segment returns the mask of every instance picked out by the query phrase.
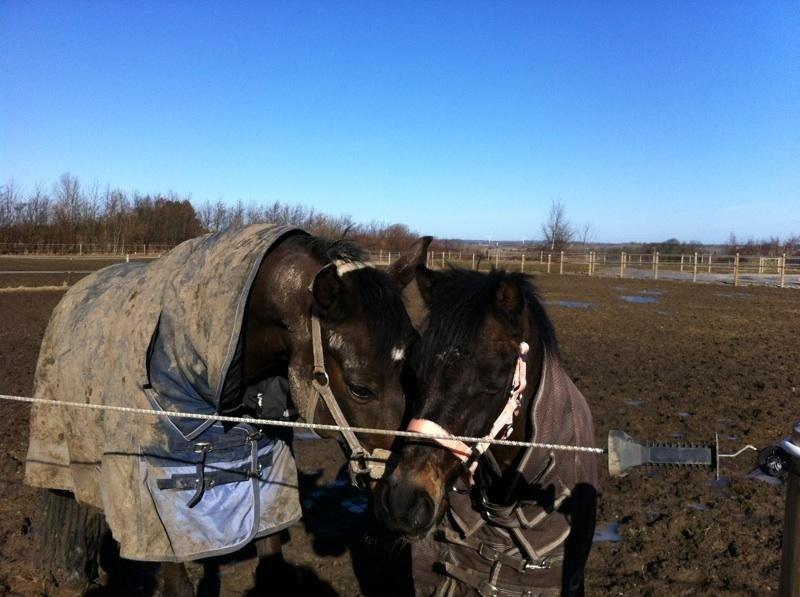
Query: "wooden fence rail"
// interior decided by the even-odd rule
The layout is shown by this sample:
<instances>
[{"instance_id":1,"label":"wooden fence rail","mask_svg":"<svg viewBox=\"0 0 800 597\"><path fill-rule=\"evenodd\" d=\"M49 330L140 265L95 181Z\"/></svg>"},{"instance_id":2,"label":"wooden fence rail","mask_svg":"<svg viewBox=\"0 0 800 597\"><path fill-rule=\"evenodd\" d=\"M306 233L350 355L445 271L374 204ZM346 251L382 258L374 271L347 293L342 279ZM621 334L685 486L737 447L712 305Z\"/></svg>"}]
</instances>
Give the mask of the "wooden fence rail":
<instances>
[{"instance_id":1,"label":"wooden fence rail","mask_svg":"<svg viewBox=\"0 0 800 597\"><path fill-rule=\"evenodd\" d=\"M651 253L605 252L590 251L586 252L508 251L502 249L486 251L444 251L428 252L428 266L440 269L452 265L466 268L487 270L493 267L532 273L554 273L556 263L558 274L576 274L640 278L683 280L694 282L705 281L731 282L735 285L757 283L785 287L788 279L796 286L800 282L800 263L800 255L792 256L784 254L777 256L706 254L700 252L688 254L665 254L655 251ZM390 254L395 259L400 252L372 254L373 262L386 265L391 262Z\"/></svg>"}]
</instances>

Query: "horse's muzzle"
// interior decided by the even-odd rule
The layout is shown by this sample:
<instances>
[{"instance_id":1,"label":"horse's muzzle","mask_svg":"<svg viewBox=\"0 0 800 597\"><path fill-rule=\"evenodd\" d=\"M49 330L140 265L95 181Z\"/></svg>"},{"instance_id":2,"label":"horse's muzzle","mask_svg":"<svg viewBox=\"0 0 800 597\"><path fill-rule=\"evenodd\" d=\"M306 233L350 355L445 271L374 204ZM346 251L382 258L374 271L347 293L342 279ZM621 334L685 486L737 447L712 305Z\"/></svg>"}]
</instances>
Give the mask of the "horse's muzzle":
<instances>
[{"instance_id":1,"label":"horse's muzzle","mask_svg":"<svg viewBox=\"0 0 800 597\"><path fill-rule=\"evenodd\" d=\"M409 539L422 538L432 529L436 521L436 505L426 490L415 483L402 479L395 473L385 478L379 485L376 498L376 508L379 519L391 530Z\"/></svg>"}]
</instances>

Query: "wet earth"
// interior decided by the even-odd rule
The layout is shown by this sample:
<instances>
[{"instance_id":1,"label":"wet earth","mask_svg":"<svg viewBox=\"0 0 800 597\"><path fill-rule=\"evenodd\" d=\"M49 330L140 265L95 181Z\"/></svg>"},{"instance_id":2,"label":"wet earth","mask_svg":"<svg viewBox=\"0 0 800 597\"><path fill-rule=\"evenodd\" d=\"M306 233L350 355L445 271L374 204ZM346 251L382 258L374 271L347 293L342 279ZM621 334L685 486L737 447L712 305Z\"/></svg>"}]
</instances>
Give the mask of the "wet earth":
<instances>
[{"instance_id":1,"label":"wet earth","mask_svg":"<svg viewBox=\"0 0 800 597\"><path fill-rule=\"evenodd\" d=\"M620 429L643 441L709 443L718 432L722 451L731 452L746 444L765 446L788 434L792 420L800 420L800 295L795 289L735 288L725 286L552 275L538 277L538 285L557 330L565 367L590 403L595 419L597 445L604 446L609 429ZM723 465L719 481L708 469L639 469L615 480L608 477L602 460L597 534L587 571L588 594L753 595L777 591L785 489L779 481L752 472L755 458L751 452ZM335 441L304 438L294 441L301 474L304 520L290 529L284 549L289 565L286 570L298 594L339 595L401 595L409 593L407 549L388 538L370 516L368 496L348 486L339 474L343 460ZM35 564L39 500L35 491L21 483L27 440L27 405L0 401L0 429L3 439L0 468L0 594L29 595L58 594ZM30 395L38 346L48 319L61 292L0 292L0 393ZM223 594L244 595L252 586L253 558L246 552L219 568ZM197 581L203 572L195 565L190 572Z\"/></svg>"}]
</instances>

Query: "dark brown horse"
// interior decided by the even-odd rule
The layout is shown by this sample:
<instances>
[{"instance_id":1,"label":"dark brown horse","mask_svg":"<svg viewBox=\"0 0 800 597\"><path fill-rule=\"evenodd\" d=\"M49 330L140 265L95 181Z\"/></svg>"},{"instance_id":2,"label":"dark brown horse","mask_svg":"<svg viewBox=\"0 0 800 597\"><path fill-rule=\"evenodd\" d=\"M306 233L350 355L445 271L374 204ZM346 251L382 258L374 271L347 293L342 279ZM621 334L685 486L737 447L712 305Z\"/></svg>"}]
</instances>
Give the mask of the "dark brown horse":
<instances>
[{"instance_id":1,"label":"dark brown horse","mask_svg":"<svg viewBox=\"0 0 800 597\"><path fill-rule=\"evenodd\" d=\"M407 407L400 378L405 357L416 334L404 309L400 287L390 275L366 264L366 256L351 243L325 240L292 230L272 246L258 267L245 307L234 365L229 368L216 410L223 415L258 416L263 414L243 400L248 389L271 378L287 379L290 402L305 420L389 429L399 428ZM89 561L97 556L101 535L109 533L95 523L93 532L80 528L76 537L58 540L68 550L66 566L69 585L84 586L96 565ZM76 528L93 510L75 502L63 493L50 492L48 541L63 534L67 524ZM389 448L392 437L370 435L344 437L342 443L354 477L370 472L367 466L370 451ZM255 585L261 589L276 588L268 575L282 561L277 534L254 540L260 561ZM193 592L183 564L167 563L163 564L164 594L189 595ZM405 278L424 257L424 249L419 248L416 254L404 257L404 267L395 268L395 274ZM91 278L67 297L100 297ZM130 274L123 268L94 279L112 285ZM148 351L148 362L158 352L154 338ZM193 368L204 365L197 359L177 366ZM59 366L51 359L40 360L40 367ZM159 393L159 380L151 376L152 392ZM193 322L172 321L170 331ZM51 324L50 336L61 330L60 323ZM188 300L203 292L193 286ZM38 486L62 489L64 485L48 485L39 481ZM158 335L166 335L162 316ZM44 370L37 372L37 380L46 380ZM175 281L175 293L186 292ZM200 479L198 492L201 496L204 481ZM29 467L38 464L29 455Z\"/></svg>"},{"instance_id":2,"label":"dark brown horse","mask_svg":"<svg viewBox=\"0 0 800 597\"><path fill-rule=\"evenodd\" d=\"M381 484L376 501L379 517L398 533L412 540L412 564L417 595L453 595L462 594L499 595L580 594L583 589L583 570L592 542L596 504L596 463L592 454L544 449L492 447L483 454L456 442L406 441ZM412 429L486 438L512 397L513 431L504 425L500 437L557 444L592 446L594 441L591 416L586 402L561 369L554 330L528 276L500 271L485 273L456 269L433 271L418 265L414 276L405 275L407 308L422 333L410 361L418 376L418 398L412 409ZM528 364L522 380L515 380L515 373ZM526 356L523 342L531 349Z\"/></svg>"},{"instance_id":3,"label":"dark brown horse","mask_svg":"<svg viewBox=\"0 0 800 597\"><path fill-rule=\"evenodd\" d=\"M416 334L405 312L398 283L386 273L366 265L366 255L352 243L298 235L285 240L269 253L259 269L247 309L243 367L244 386L250 386L262 379L274 376L288 377L291 395L298 410L315 423L333 424L337 422L323 400L317 399L314 406L305 402L314 391L307 386L314 376L314 356L310 317L313 312L321 321L325 367L333 396L349 426L398 429L406 410L406 401L400 381L405 357ZM255 541L259 562L256 581L257 589L272 591L276 589L274 573L282 574L281 536L273 535ZM188 578L182 565L164 564L166 590L188 594ZM390 436L362 435L357 438L367 452L389 448L393 440ZM395 268L394 275L403 278L425 259L423 249L419 248L415 254L405 254L402 267ZM319 432L326 437L338 437L346 456L351 458L350 447L337 432ZM236 403L226 410L237 412Z\"/></svg>"}]
</instances>

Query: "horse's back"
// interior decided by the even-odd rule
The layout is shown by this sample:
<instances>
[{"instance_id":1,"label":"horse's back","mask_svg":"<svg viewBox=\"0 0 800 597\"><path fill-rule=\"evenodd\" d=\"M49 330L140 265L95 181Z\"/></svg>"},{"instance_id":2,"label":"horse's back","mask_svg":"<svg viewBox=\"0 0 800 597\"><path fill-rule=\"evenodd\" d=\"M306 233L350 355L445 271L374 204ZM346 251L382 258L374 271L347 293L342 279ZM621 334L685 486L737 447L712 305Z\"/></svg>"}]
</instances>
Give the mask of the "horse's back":
<instances>
[{"instance_id":1,"label":"horse's back","mask_svg":"<svg viewBox=\"0 0 800 597\"><path fill-rule=\"evenodd\" d=\"M126 375L147 375L144 354L158 317L158 306L140 288L144 285L148 266L144 264L129 263L110 266L88 276L69 289L54 310L42 341L34 381L34 397L44 400L107 404L106 392L115 390L94 383L96 377L111 368L118 372L120 385L127 383ZM26 482L32 486L72 491L80 501L99 507L99 465L103 453L110 449L105 441L100 441L97 435L109 413L92 410L34 404L31 412L29 449L26 466ZM134 363L136 353L143 356L141 363Z\"/></svg>"},{"instance_id":2,"label":"horse's back","mask_svg":"<svg viewBox=\"0 0 800 597\"><path fill-rule=\"evenodd\" d=\"M214 414L216 398L233 361L241 334L243 312L255 274L269 248L296 229L257 224L186 241L153 263L112 265L85 278L69 290L54 310L43 340L35 376L35 397L49 401L85 403L109 408L94 409L38 404L32 409L25 479L30 486L71 491L79 502L102 509L125 558L149 560L192 560L200 553L228 550L248 537L294 521L299 515L294 463L290 452L283 442L276 440L255 455L248 451L248 459L275 461L258 483L243 475L244 481L207 489L197 509L187 505L186 491L169 486L179 466L162 466L155 461L179 448L181 467L189 457L194 472L196 455L190 450L197 434L217 432L217 425L205 425L194 434L184 434L174 419L142 415L112 409L118 406L143 410L188 410L194 414ZM221 512L234 507L214 501L232 495L237 490L240 525L213 528L215 543L207 548L198 524L184 525L193 532L171 533L166 524L179 519L170 508L187 517L198 517L216 504ZM173 395L155 386L150 374L173 381ZM284 487L271 478L282 474L288 481L280 496L267 490ZM176 396L195 398L194 410L175 402ZM248 436L239 430L235 436L244 444ZM228 453L220 448L209 460Z\"/></svg>"}]
</instances>

